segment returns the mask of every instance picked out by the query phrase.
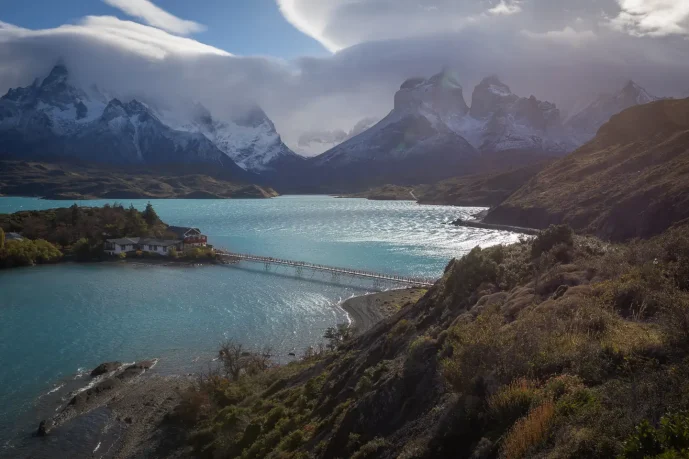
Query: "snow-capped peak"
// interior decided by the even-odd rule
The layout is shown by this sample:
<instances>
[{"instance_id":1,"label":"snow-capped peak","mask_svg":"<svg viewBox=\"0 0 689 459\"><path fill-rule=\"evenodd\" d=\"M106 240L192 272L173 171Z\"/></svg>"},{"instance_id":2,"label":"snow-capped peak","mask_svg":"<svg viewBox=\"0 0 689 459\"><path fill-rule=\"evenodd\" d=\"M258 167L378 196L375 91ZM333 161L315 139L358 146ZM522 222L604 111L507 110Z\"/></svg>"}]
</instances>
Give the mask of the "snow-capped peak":
<instances>
[{"instance_id":1,"label":"snow-capped peak","mask_svg":"<svg viewBox=\"0 0 689 459\"><path fill-rule=\"evenodd\" d=\"M30 152L37 145L53 145L56 154L71 154L89 159L99 150L85 139L104 139L100 148L114 161L145 161L162 162L211 161L230 164L228 157L246 170L257 172L273 168L277 159L302 159L284 145L272 122L260 108L255 107L239 115L236 121L219 121L201 104L178 106L176 110L157 110L145 100L114 97L92 85L88 91L72 85L68 69L60 63L42 80L24 88L11 89L0 100L0 142L3 135L19 135L21 140L17 143Z\"/></svg>"}]
</instances>

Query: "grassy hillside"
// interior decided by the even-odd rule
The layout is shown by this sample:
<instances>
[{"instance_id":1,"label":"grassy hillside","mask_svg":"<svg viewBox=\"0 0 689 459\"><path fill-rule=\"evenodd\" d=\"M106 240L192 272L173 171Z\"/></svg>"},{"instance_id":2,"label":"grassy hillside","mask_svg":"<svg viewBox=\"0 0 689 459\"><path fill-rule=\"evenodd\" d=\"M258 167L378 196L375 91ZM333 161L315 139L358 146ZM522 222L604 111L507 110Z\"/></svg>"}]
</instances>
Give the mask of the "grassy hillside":
<instances>
[{"instance_id":1,"label":"grassy hillside","mask_svg":"<svg viewBox=\"0 0 689 459\"><path fill-rule=\"evenodd\" d=\"M608 239L623 240L635 237L648 237L661 233L675 222L689 218L689 99L681 100L666 100L631 108L615 116L601 128L596 138L573 153L547 167L486 217L486 222L541 228L553 223L567 223L577 230L588 232Z\"/></svg>"},{"instance_id":2,"label":"grassy hillside","mask_svg":"<svg viewBox=\"0 0 689 459\"><path fill-rule=\"evenodd\" d=\"M282 458L520 458L524 457L597 458L685 457L677 452L689 446L689 369L689 230L679 227L654 240L626 245L608 245L592 238L573 237L567 228L554 228L531 241L483 250L476 248L464 258L450 262L441 280L417 303L406 307L361 336L339 343L334 335L335 351L310 353L303 361L270 369L260 354L251 358L241 349L226 346L219 355L226 366L203 377L169 419L187 426L190 455L201 457ZM236 370L244 358L243 371Z\"/></svg>"},{"instance_id":3,"label":"grassy hillside","mask_svg":"<svg viewBox=\"0 0 689 459\"><path fill-rule=\"evenodd\" d=\"M195 199L246 198L270 198L278 194L270 188L253 185L239 184L206 175L180 171L174 173L120 169L102 165L97 166L85 164L66 163L30 162L10 160L2 160L0 164L0 195L36 196L51 199L65 199L69 200L107 198L113 199L158 198L191 198Z\"/></svg>"},{"instance_id":4,"label":"grassy hillside","mask_svg":"<svg viewBox=\"0 0 689 459\"><path fill-rule=\"evenodd\" d=\"M491 207L499 204L531 179L552 161L545 161L505 171L493 172L446 180L423 188L418 195L420 204L431 204L465 206Z\"/></svg>"}]
</instances>

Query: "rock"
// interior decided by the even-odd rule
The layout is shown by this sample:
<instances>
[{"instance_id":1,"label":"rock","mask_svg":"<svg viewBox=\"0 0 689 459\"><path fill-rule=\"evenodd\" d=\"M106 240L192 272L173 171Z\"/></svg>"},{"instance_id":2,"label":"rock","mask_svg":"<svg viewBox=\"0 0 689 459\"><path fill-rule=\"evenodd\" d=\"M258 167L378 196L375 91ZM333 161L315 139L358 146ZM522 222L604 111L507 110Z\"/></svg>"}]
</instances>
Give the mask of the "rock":
<instances>
[{"instance_id":1,"label":"rock","mask_svg":"<svg viewBox=\"0 0 689 459\"><path fill-rule=\"evenodd\" d=\"M40 422L37 432L37 436L42 437L46 436L48 434L47 429L47 424L45 420L44 420Z\"/></svg>"},{"instance_id":2,"label":"rock","mask_svg":"<svg viewBox=\"0 0 689 459\"><path fill-rule=\"evenodd\" d=\"M134 423L133 422L133 418L131 416L124 418L125 423L130 424Z\"/></svg>"},{"instance_id":3,"label":"rock","mask_svg":"<svg viewBox=\"0 0 689 459\"><path fill-rule=\"evenodd\" d=\"M101 364L97 367L91 372L91 377L96 377L116 370L122 365L121 362L107 362Z\"/></svg>"},{"instance_id":4,"label":"rock","mask_svg":"<svg viewBox=\"0 0 689 459\"><path fill-rule=\"evenodd\" d=\"M552 298L556 300L560 298L565 295L565 294L569 288L569 286L567 285L560 285L556 290Z\"/></svg>"}]
</instances>

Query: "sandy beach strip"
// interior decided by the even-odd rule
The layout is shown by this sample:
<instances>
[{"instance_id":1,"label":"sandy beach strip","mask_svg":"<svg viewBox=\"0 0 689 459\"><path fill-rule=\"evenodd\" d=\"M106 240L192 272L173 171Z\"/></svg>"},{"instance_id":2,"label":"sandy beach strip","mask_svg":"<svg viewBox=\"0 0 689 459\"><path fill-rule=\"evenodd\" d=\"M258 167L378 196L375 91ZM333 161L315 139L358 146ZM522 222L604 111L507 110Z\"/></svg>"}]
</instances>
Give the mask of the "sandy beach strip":
<instances>
[{"instance_id":1,"label":"sandy beach strip","mask_svg":"<svg viewBox=\"0 0 689 459\"><path fill-rule=\"evenodd\" d=\"M397 313L403 307L416 302L426 293L427 289L419 288L410 288L408 289L394 290L372 294L355 297L347 300L342 304L342 308L348 313L352 321L352 325L357 331L357 333L362 333L373 327L378 322Z\"/></svg>"}]
</instances>

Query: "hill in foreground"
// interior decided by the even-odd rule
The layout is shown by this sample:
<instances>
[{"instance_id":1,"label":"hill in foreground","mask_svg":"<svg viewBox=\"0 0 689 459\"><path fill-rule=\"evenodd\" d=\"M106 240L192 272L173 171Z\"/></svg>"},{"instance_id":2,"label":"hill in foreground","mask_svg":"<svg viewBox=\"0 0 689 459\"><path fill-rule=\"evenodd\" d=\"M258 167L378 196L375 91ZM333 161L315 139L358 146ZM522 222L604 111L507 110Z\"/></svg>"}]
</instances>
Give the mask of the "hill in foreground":
<instances>
[{"instance_id":1,"label":"hill in foreground","mask_svg":"<svg viewBox=\"0 0 689 459\"><path fill-rule=\"evenodd\" d=\"M676 222L689 218L689 99L679 100L664 100L631 108L615 116L601 128L593 140L569 155L551 164L486 216L485 222L537 228L544 228L553 223L567 223L577 230L594 234L607 239L622 240L659 234Z\"/></svg>"},{"instance_id":2,"label":"hill in foreground","mask_svg":"<svg viewBox=\"0 0 689 459\"><path fill-rule=\"evenodd\" d=\"M593 238L574 237L566 227L554 227L531 241L474 251L449 263L441 280L421 299L357 338L339 342L337 333L329 333L334 350L307 354L305 359L285 366L266 368L263 352L251 358L241 348L225 347L218 356L225 366L202 377L165 422L165 428L176 424L189 434L177 457L306 458L524 458L528 457L593 458L680 457L679 451L689 446L686 432L689 385L687 315L689 311L689 233L686 227L674 229L653 240L622 246L607 245Z\"/></svg>"}]
</instances>

